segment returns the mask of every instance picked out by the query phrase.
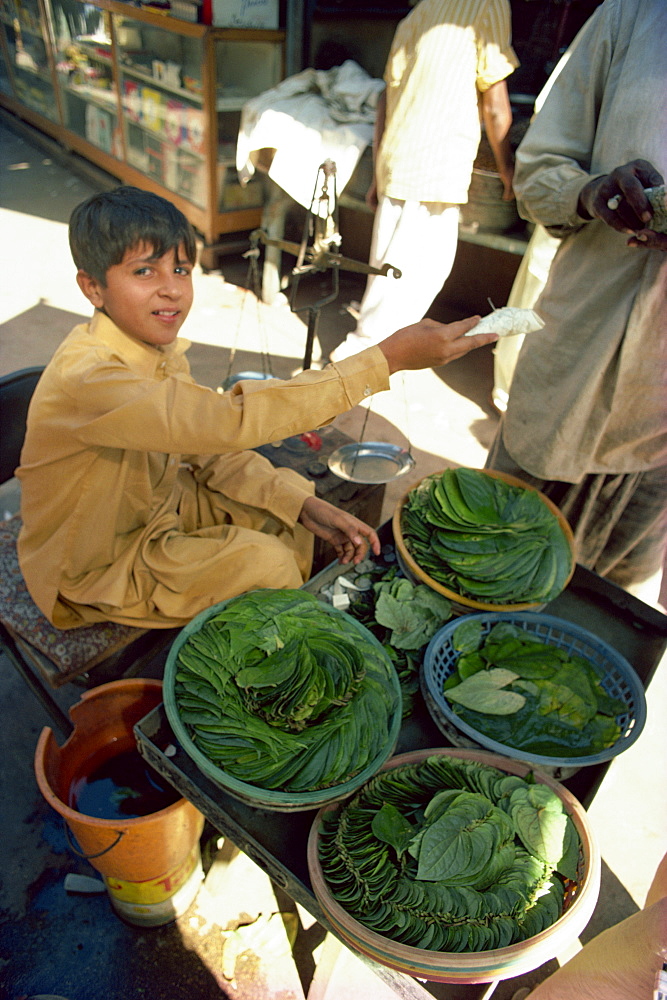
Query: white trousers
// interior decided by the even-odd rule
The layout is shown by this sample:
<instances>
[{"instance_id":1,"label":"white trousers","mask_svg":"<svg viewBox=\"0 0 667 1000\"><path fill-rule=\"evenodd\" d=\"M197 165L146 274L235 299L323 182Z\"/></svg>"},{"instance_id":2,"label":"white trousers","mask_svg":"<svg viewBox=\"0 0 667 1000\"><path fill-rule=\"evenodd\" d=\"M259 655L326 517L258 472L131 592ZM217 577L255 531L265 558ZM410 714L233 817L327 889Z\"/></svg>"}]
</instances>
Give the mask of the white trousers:
<instances>
[{"instance_id":1,"label":"white trousers","mask_svg":"<svg viewBox=\"0 0 667 1000\"><path fill-rule=\"evenodd\" d=\"M398 280L391 275L369 275L356 328L331 355L332 360L339 360L380 342L397 330L422 319L441 289L452 268L458 240L459 206L453 204L406 201L381 197L375 214L369 264L380 269L385 263L399 269L403 274Z\"/></svg>"},{"instance_id":2,"label":"white trousers","mask_svg":"<svg viewBox=\"0 0 667 1000\"><path fill-rule=\"evenodd\" d=\"M520 264L507 302L508 306L520 308L532 308L539 297L547 280L552 260L561 241L550 235L541 225L536 225ZM495 406L504 413L507 408L510 388L518 356L524 340L524 334L500 338L494 347L494 382L492 396Z\"/></svg>"}]
</instances>

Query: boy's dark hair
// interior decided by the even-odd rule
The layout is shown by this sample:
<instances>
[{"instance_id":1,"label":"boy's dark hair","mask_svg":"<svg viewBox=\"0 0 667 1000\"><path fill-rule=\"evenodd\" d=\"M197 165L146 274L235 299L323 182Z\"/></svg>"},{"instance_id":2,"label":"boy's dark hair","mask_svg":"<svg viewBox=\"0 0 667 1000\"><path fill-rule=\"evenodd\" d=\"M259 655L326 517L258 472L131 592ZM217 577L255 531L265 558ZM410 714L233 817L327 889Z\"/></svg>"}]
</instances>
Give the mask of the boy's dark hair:
<instances>
[{"instance_id":1,"label":"boy's dark hair","mask_svg":"<svg viewBox=\"0 0 667 1000\"><path fill-rule=\"evenodd\" d=\"M92 196L77 206L71 214L69 226L69 243L75 266L106 285L106 274L109 267L120 263L127 250L144 243L152 245L156 258L183 244L188 260L194 265L196 258L196 241L194 229L180 210L159 195L131 186L119 186L108 191Z\"/></svg>"}]
</instances>

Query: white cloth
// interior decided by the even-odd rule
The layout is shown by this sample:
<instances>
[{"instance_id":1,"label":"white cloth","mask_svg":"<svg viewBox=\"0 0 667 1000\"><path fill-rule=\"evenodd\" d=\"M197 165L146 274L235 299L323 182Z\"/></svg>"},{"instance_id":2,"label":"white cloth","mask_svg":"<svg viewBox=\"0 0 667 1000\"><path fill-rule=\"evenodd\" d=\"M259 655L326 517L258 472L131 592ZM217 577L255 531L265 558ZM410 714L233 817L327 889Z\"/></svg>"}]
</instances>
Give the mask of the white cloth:
<instances>
[{"instance_id":1,"label":"white cloth","mask_svg":"<svg viewBox=\"0 0 667 1000\"><path fill-rule=\"evenodd\" d=\"M482 318L474 328L466 333L466 337L475 336L481 333L495 333L502 338L524 336L530 333L538 331L544 327L544 322L532 308L524 308L507 306L495 310Z\"/></svg>"},{"instance_id":2,"label":"white cloth","mask_svg":"<svg viewBox=\"0 0 667 1000\"><path fill-rule=\"evenodd\" d=\"M308 68L249 101L243 107L237 144L236 163L241 184L246 184L255 172L261 149L273 150L273 156L268 174L288 195L305 208L310 208L321 164L328 158L336 163L336 189L339 194L349 181L365 148L372 142L377 100L384 87L384 81L370 77L355 61L347 60L341 66L325 71Z\"/></svg>"},{"instance_id":3,"label":"white cloth","mask_svg":"<svg viewBox=\"0 0 667 1000\"><path fill-rule=\"evenodd\" d=\"M542 291L546 282L553 257L560 243L558 239L549 235L543 227L536 225L514 280L507 304L519 308L532 308ZM520 335L512 338L501 338L494 347L494 381L492 397L496 408L505 412L515 366L525 337Z\"/></svg>"},{"instance_id":4,"label":"white cloth","mask_svg":"<svg viewBox=\"0 0 667 1000\"><path fill-rule=\"evenodd\" d=\"M444 275L450 272L456 252L458 236L459 206L415 201L403 201L381 197L375 215L370 264L377 267L383 261L402 271L402 277L369 275L360 309L360 320L356 329L330 355L332 361L339 361L383 340L395 331L422 319L442 287ZM419 252L423 244L438 247L438 252Z\"/></svg>"}]
</instances>

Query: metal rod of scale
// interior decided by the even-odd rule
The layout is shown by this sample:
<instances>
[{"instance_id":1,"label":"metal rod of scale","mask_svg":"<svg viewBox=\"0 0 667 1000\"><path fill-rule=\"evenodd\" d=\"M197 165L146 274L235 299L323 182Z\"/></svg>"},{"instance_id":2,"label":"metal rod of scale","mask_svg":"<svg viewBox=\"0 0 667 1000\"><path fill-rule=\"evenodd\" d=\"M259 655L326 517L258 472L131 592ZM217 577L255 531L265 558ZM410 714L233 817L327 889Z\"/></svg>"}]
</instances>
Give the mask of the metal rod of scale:
<instances>
[{"instance_id":1,"label":"metal rod of scale","mask_svg":"<svg viewBox=\"0 0 667 1000\"><path fill-rule=\"evenodd\" d=\"M286 240L269 238L262 229L255 229L250 235L250 248L244 256L258 260L260 243L285 251L296 257L296 263L292 269L290 277L290 308L294 313L308 312L307 334L303 364L304 370L310 367L312 360L312 350L322 308L337 298L339 293L339 271L344 270L362 274L387 275L392 272L394 278L401 278L401 271L388 264L379 269L340 254L341 238L338 228L338 210L336 186L336 163L326 159L319 167L310 207L305 220L301 244ZM304 306L296 306L297 294L301 278L307 275L331 271L331 291L319 300Z\"/></svg>"}]
</instances>

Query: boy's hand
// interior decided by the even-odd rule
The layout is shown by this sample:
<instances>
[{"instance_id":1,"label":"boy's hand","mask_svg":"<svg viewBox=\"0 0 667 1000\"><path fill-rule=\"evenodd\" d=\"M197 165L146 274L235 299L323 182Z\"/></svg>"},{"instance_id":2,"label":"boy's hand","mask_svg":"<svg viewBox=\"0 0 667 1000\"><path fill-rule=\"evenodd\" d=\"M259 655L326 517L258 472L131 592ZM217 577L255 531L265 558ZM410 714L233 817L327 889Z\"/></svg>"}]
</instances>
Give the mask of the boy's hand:
<instances>
[{"instance_id":1,"label":"boy's hand","mask_svg":"<svg viewBox=\"0 0 667 1000\"><path fill-rule=\"evenodd\" d=\"M307 529L333 546L340 563L346 564L351 562L356 565L364 559L370 546L377 556L380 552L381 548L377 533L369 525L320 498L313 496L306 499L298 519Z\"/></svg>"},{"instance_id":2,"label":"boy's hand","mask_svg":"<svg viewBox=\"0 0 667 1000\"><path fill-rule=\"evenodd\" d=\"M379 345L385 356L391 374L401 370L414 370L442 366L484 345L494 343L499 337L493 333L465 337L466 333L480 321L480 315L449 324L443 324L430 319L424 319L417 323L397 331Z\"/></svg>"}]
</instances>

